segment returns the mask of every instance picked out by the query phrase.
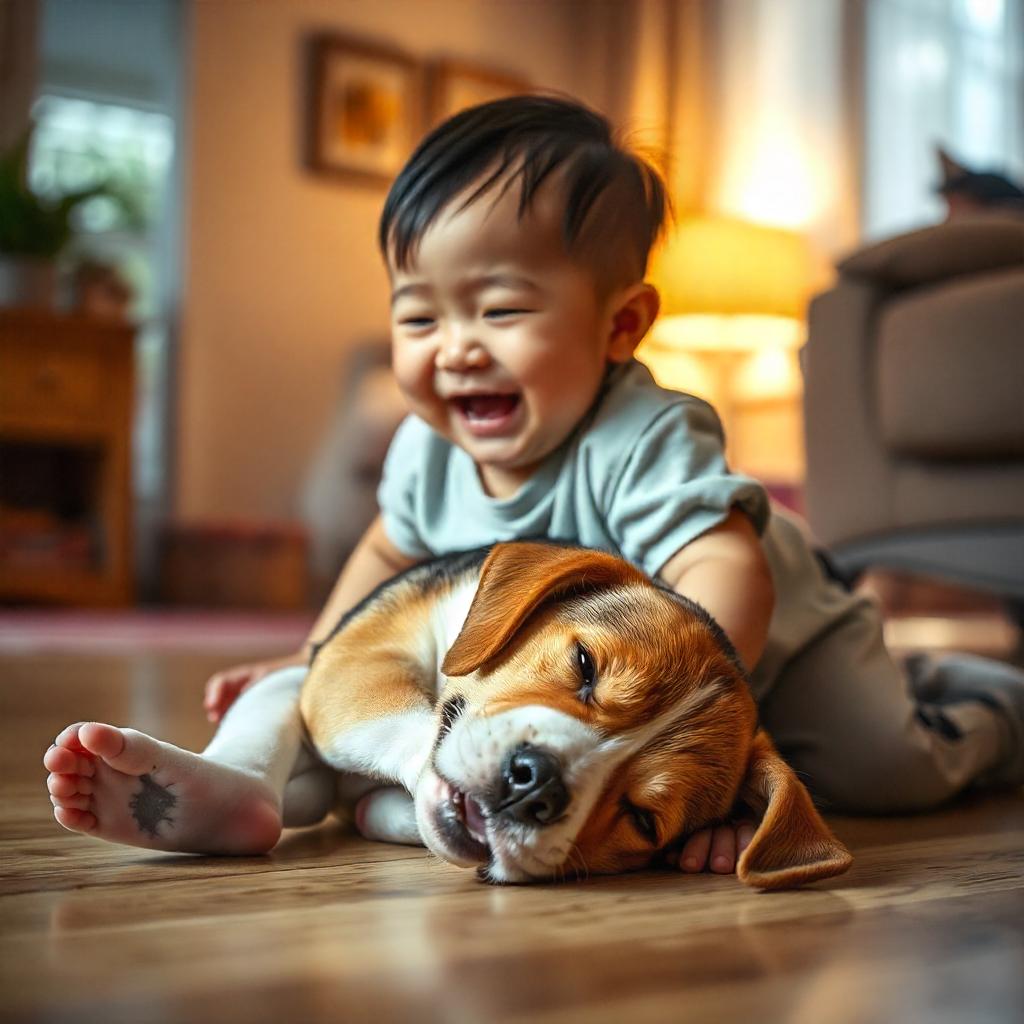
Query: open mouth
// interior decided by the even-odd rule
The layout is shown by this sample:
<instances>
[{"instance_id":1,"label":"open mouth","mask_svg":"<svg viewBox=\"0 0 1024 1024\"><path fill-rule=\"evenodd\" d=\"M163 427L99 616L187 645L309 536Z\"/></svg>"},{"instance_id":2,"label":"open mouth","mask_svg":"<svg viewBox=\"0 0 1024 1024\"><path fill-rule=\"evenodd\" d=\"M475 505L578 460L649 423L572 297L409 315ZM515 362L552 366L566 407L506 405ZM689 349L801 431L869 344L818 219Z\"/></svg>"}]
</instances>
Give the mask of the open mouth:
<instances>
[{"instance_id":1,"label":"open mouth","mask_svg":"<svg viewBox=\"0 0 1024 1024\"><path fill-rule=\"evenodd\" d=\"M486 816L482 807L475 798L442 779L442 789L438 817L445 839L455 854L464 859L480 862L489 861L491 853L487 838Z\"/></svg>"},{"instance_id":2,"label":"open mouth","mask_svg":"<svg viewBox=\"0 0 1024 1024\"><path fill-rule=\"evenodd\" d=\"M460 416L470 430L475 434L484 435L499 433L511 426L522 402L518 394L495 394L456 395L451 401Z\"/></svg>"}]
</instances>

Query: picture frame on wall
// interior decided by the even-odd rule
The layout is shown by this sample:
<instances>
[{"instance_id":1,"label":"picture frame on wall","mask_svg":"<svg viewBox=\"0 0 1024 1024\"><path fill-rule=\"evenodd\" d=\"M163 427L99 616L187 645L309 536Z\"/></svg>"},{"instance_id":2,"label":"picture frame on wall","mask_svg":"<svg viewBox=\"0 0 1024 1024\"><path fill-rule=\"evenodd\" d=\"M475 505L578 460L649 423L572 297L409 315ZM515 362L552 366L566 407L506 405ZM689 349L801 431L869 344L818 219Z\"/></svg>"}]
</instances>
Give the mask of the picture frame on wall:
<instances>
[{"instance_id":1,"label":"picture frame on wall","mask_svg":"<svg viewBox=\"0 0 1024 1024\"><path fill-rule=\"evenodd\" d=\"M320 33L308 40L308 85L305 150L306 164L312 172L370 184L387 185L395 177L410 153L421 128L422 95L421 68L417 60L394 48L372 44L333 33Z\"/></svg>"},{"instance_id":2,"label":"picture frame on wall","mask_svg":"<svg viewBox=\"0 0 1024 1024\"><path fill-rule=\"evenodd\" d=\"M434 127L442 121L468 107L508 96L532 92L533 85L524 78L458 59L438 59L431 64L428 71L428 119L430 127Z\"/></svg>"}]
</instances>

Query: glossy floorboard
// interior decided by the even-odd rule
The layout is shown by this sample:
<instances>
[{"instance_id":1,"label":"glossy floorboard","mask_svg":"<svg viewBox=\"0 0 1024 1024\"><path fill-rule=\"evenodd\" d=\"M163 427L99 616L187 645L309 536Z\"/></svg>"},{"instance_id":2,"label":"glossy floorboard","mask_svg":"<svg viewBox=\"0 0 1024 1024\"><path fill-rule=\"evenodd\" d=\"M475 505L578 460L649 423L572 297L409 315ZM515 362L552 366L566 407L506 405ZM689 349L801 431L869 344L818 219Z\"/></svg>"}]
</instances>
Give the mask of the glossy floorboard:
<instances>
[{"instance_id":1,"label":"glossy floorboard","mask_svg":"<svg viewBox=\"0 0 1024 1024\"><path fill-rule=\"evenodd\" d=\"M746 890L732 877L650 874L534 888L491 888L415 849L369 844L329 826L289 834L269 857L237 860L168 856L96 842L62 831L52 819L38 759L60 726L83 717L129 723L187 747L202 747L209 731L197 709L202 680L222 658L166 654L107 657L10 656L0 661L0 774L0 1019L24 1021L435 1021L765 1021L820 1022L1010 1021L1024 1019L1024 794L970 799L942 812L913 819L832 819L836 830L855 852L856 865L847 876L802 892L767 895Z\"/></svg>"}]
</instances>

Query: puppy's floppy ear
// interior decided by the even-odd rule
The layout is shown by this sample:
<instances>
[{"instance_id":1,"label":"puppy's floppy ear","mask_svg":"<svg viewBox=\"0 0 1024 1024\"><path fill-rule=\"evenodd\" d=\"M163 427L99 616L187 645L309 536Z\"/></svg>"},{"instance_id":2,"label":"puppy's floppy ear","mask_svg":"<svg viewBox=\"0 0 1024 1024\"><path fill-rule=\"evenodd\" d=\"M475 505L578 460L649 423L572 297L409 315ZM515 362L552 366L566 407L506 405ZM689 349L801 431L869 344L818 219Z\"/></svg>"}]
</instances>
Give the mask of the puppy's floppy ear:
<instances>
[{"instance_id":1,"label":"puppy's floppy ear","mask_svg":"<svg viewBox=\"0 0 1024 1024\"><path fill-rule=\"evenodd\" d=\"M779 755L765 732L760 729L755 737L745 780L741 785L740 796L757 811L764 809L763 818L750 844L737 863L737 875L745 884L764 889L790 888L845 872L852 862L852 857L844 845L833 835L816 810L807 791L791 769Z\"/></svg>"},{"instance_id":2,"label":"puppy's floppy ear","mask_svg":"<svg viewBox=\"0 0 1024 1024\"><path fill-rule=\"evenodd\" d=\"M441 671L447 676L462 676L471 673L499 653L529 616L541 603L550 598L628 583L652 585L645 575L623 560L604 552L539 543L515 542L495 545L483 565L479 585L463 628L442 662Z\"/></svg>"}]
</instances>

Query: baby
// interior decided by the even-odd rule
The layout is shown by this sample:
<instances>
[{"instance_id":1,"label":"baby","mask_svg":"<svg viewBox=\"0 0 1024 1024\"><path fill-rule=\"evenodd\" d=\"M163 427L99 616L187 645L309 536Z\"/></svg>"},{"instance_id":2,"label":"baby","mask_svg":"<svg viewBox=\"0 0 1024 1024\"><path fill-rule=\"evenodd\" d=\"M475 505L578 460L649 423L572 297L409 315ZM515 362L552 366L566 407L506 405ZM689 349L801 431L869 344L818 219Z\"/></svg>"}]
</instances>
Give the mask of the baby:
<instances>
[{"instance_id":1,"label":"baby","mask_svg":"<svg viewBox=\"0 0 1024 1024\"><path fill-rule=\"evenodd\" d=\"M604 117L568 100L533 96L496 101L457 114L423 140L391 188L380 224L380 242L392 286L393 367L411 412L391 445L379 494L380 513L353 552L303 650L289 659L232 669L209 680L205 706L220 729L201 756L131 730L83 722L66 727L43 757L56 818L63 827L112 841L165 850L249 854L270 850L284 825L312 824L328 813L333 793L332 775L305 748L297 700L311 652L347 610L390 576L424 559L501 540L539 536L614 551L712 612L748 668L762 723L821 804L854 812L908 812L934 807L973 783L1024 783L1024 674L1009 666L965 656L896 664L885 650L875 607L831 582L797 525L770 507L762 487L726 467L720 422L706 402L659 388L632 354L658 314L658 294L644 279L649 252L663 225L666 203L662 182L646 163L617 144ZM730 872L754 830L744 822L695 833L680 848L682 870ZM372 837L388 791L376 789L362 799L356 815L361 832Z\"/></svg>"}]
</instances>

